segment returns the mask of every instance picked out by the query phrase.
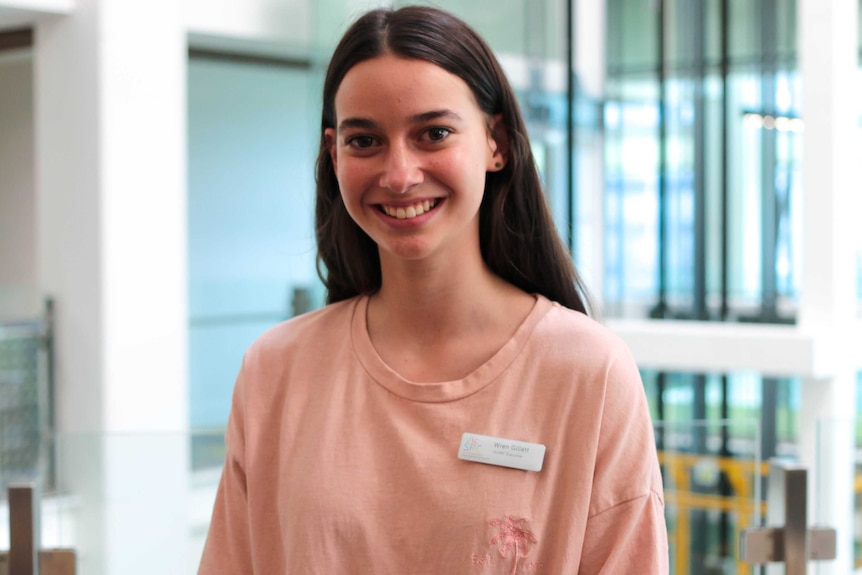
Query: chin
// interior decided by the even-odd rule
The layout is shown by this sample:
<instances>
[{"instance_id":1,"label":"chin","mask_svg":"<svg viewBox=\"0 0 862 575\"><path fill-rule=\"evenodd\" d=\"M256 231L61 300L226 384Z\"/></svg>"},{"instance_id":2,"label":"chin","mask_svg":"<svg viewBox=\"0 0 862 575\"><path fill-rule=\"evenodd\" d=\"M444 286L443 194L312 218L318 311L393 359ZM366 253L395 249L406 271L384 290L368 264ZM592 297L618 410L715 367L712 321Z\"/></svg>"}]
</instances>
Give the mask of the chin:
<instances>
[{"instance_id":1,"label":"chin","mask_svg":"<svg viewBox=\"0 0 862 575\"><path fill-rule=\"evenodd\" d=\"M381 254L381 258L387 258L395 260L420 261L432 255L435 250L425 242L399 242L398 244L382 245L378 244L379 249Z\"/></svg>"}]
</instances>

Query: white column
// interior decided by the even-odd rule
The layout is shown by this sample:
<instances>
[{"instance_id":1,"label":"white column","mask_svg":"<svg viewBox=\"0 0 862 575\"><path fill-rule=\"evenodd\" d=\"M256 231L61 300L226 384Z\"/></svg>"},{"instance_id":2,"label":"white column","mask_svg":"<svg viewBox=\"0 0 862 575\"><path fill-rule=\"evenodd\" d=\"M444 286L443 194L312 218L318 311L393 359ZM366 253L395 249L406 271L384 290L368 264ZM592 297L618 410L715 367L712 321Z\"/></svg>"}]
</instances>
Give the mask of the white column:
<instances>
[{"instance_id":1,"label":"white column","mask_svg":"<svg viewBox=\"0 0 862 575\"><path fill-rule=\"evenodd\" d=\"M74 543L80 552L80 572L138 574L187 572L185 502L188 487L187 422L187 380L185 108L185 34L178 1L172 0L79 0L70 15L44 18L37 24L34 50L38 248L41 288L57 302L56 361L61 485L76 494Z\"/></svg>"},{"instance_id":2,"label":"white column","mask_svg":"<svg viewBox=\"0 0 862 575\"><path fill-rule=\"evenodd\" d=\"M858 234L859 184L858 131L857 124L859 92L856 80L858 72L858 0L800 0L798 6L799 52L803 86L803 117L805 121L803 163L804 217L803 246L804 266L798 328L814 336L818 346L830 359L829 365L824 365L823 376L806 378L803 383L800 417L800 460L810 468L810 519L838 529L838 559L818 572L846 573L852 564L853 502L852 479L853 437L849 420L855 416L856 396L855 388L856 358L861 345L853 339L856 320L854 238ZM818 441L818 433L828 432L829 441Z\"/></svg>"}]
</instances>

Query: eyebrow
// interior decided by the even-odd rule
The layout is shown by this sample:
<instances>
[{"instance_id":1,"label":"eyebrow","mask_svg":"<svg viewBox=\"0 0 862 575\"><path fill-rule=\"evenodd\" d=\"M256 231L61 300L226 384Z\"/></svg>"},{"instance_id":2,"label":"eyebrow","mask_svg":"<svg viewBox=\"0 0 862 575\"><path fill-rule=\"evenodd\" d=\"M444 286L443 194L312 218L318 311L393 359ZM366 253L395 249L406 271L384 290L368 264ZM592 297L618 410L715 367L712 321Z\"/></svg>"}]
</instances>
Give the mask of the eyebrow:
<instances>
[{"instance_id":1,"label":"eyebrow","mask_svg":"<svg viewBox=\"0 0 862 575\"><path fill-rule=\"evenodd\" d=\"M438 110L433 110L414 115L409 119L410 123L422 123L442 118L458 121L463 121L462 117L453 111L448 109L442 109ZM371 119L359 117L353 118L346 118L340 122L337 129L340 132L346 129L354 128L371 130L379 128L379 123Z\"/></svg>"}]
</instances>

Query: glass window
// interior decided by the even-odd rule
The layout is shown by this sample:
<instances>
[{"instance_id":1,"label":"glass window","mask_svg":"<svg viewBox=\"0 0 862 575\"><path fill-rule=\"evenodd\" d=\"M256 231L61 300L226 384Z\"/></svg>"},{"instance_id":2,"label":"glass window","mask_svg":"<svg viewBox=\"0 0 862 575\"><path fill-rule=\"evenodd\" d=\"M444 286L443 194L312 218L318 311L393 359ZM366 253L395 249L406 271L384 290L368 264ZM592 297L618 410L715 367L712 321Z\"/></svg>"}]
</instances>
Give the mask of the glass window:
<instances>
[{"instance_id":1,"label":"glass window","mask_svg":"<svg viewBox=\"0 0 862 575\"><path fill-rule=\"evenodd\" d=\"M729 1L726 60L722 61L721 3L716 0L701 4L679 1L653 3L616 0L608 3L608 72L606 110L606 202L605 305L610 314L665 317L719 318L728 309L733 317L757 321L793 321L798 293L801 219L800 139L797 135L799 90L794 61L795 1L775 0L757 3ZM623 55L647 47L639 35L625 34L627 20L638 13L643 21L641 35L650 29L654 40L649 55L632 62Z\"/></svg>"},{"instance_id":2,"label":"glass window","mask_svg":"<svg viewBox=\"0 0 862 575\"><path fill-rule=\"evenodd\" d=\"M188 107L189 193L188 218L190 356L190 426L196 429L224 426L230 406L231 393L245 348L269 326L320 304L322 291L316 275L313 222L314 191L313 174L316 146L314 115L309 113L311 88L308 69L192 58L188 68Z\"/></svg>"}]
</instances>

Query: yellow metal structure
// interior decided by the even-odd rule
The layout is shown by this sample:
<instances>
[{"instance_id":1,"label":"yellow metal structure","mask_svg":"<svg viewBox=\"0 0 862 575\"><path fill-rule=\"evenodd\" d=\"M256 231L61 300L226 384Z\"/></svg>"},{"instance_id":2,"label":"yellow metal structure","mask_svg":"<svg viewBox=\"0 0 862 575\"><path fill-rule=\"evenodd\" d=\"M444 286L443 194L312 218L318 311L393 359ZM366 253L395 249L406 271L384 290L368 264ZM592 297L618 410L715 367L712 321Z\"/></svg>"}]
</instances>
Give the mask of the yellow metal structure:
<instances>
[{"instance_id":1,"label":"yellow metal structure","mask_svg":"<svg viewBox=\"0 0 862 575\"><path fill-rule=\"evenodd\" d=\"M752 568L738 559L740 555L737 548L741 531L750 525L756 512L755 483L768 475L769 467L767 462L760 462L708 455L671 452L659 452L659 460L664 472L666 484L664 493L666 506L675 511L675 520L669 534L672 552L672 563L675 567L674 574L679 575L689 575L691 536L690 511L711 511L731 514L734 518L734 553L737 575L750 575ZM731 496L696 492L692 488L692 479L699 470L705 468L711 472L724 474L730 487ZM854 490L857 496L857 513L862 513L859 508L862 491L862 474L857 474L854 483ZM862 559L857 545L857 555L854 562L856 567L862 567ZM766 513L766 502L760 501L759 514L763 518Z\"/></svg>"}]
</instances>

